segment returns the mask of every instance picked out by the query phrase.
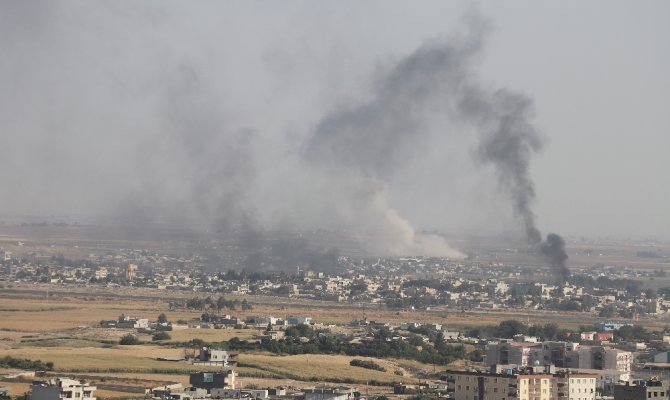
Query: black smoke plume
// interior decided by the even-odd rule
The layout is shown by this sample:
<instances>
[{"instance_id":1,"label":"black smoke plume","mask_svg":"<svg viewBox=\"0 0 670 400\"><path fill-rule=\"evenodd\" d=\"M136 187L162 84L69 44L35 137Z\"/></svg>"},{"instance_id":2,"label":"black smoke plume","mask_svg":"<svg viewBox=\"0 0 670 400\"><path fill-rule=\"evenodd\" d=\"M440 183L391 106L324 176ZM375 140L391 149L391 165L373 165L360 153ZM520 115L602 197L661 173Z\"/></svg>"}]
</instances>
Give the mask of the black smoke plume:
<instances>
[{"instance_id":1,"label":"black smoke plume","mask_svg":"<svg viewBox=\"0 0 670 400\"><path fill-rule=\"evenodd\" d=\"M569 278L570 272L566 265L568 257L565 251L565 240L557 234L551 233L547 235L546 240L540 244L540 252L550 264L553 270L559 279L561 284L565 283Z\"/></svg>"},{"instance_id":2,"label":"black smoke plume","mask_svg":"<svg viewBox=\"0 0 670 400\"><path fill-rule=\"evenodd\" d=\"M442 126L430 124L436 112L459 126L465 131L473 127L476 135L475 158L481 163L494 165L500 188L510 197L515 215L521 222L528 242L535 251L541 253L561 279L568 277L563 238L551 233L543 243L532 206L535 201L534 183L529 175L531 159L543 146L543 137L533 124L533 101L525 95L504 88L494 89L478 80L473 67L483 47L489 28L488 22L474 13L467 20L464 34L429 41L385 71L374 77L375 85L368 101L343 107L325 116L316 127L307 145L307 160L332 176L344 175L356 177L363 190L358 186L353 187L351 197L364 198L363 203L380 204L391 225L402 225L403 220L383 200L395 170L403 166L420 152L421 145L429 140L431 130L445 130ZM413 238L413 229L408 224L406 237Z\"/></svg>"}]
</instances>

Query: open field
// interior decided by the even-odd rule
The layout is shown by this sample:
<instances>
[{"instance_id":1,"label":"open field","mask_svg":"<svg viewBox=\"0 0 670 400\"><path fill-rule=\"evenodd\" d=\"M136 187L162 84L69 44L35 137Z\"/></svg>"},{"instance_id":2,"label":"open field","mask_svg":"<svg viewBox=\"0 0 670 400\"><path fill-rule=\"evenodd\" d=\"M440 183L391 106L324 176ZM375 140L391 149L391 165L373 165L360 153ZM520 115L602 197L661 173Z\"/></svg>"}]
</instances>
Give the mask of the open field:
<instances>
[{"instance_id":1,"label":"open field","mask_svg":"<svg viewBox=\"0 0 670 400\"><path fill-rule=\"evenodd\" d=\"M138 346L116 346L108 348L84 347L23 347L7 349L0 351L0 356L8 355L15 357L54 362L54 370L61 372L144 372L181 371L185 372L198 370L200 367L195 368L191 365L179 362L166 362L156 361L157 357L175 357L184 355L184 349L175 349L152 346L136 345Z\"/></svg>"},{"instance_id":2,"label":"open field","mask_svg":"<svg viewBox=\"0 0 670 400\"><path fill-rule=\"evenodd\" d=\"M175 349L156 346L136 345L138 346L116 346L108 348L82 347L23 347L0 350L0 356L8 355L14 357L54 362L55 372L74 373L125 373L132 372L148 374L152 373L160 375L167 373L178 374L201 370L216 370L216 367L195 367L187 363L158 361L157 357L178 357L184 355L184 349ZM313 381L351 382L364 383L368 381L386 382L390 384L400 378L394 372L404 373L403 381L411 381L411 375L397 362L390 360L374 360L385 368L386 372L375 371L348 365L354 357L335 355L302 355L284 356L269 354L242 353L239 358L241 364L237 369L241 376L253 378L274 378ZM423 369L429 367L415 362L414 366Z\"/></svg>"},{"instance_id":3,"label":"open field","mask_svg":"<svg viewBox=\"0 0 670 400\"><path fill-rule=\"evenodd\" d=\"M155 320L162 311L171 320L197 320L203 313L199 310L169 310L168 299L180 298L207 297L206 293L171 292L149 289L124 288L113 294L107 288L87 287L72 287L66 293L62 287L55 285L24 285L16 284L11 288L0 288L0 339L3 330L27 332L62 332L69 329L98 326L100 319L116 319L120 314L145 317ZM428 311L391 310L377 305L350 303L339 303L299 299L255 296L240 296L226 295L231 299L246 299L254 306L253 310L226 311L243 318L252 315L274 315L278 317L293 315L311 315L316 323L331 324L345 324L354 319L366 318L396 324L408 321L427 323L439 323L456 328L479 325L496 324L505 319L520 319L534 323L554 322L566 327L573 328L601 320L595 314L512 309L490 310L463 310L437 306ZM173 332L173 340L190 339L201 336L229 338L232 331L204 330L190 330L186 333ZM633 322L653 329L661 329L670 324L670 316L661 315L653 318L643 318ZM119 338L125 331L101 331L95 333ZM255 332L249 329L246 338L251 338ZM242 332L237 332L232 335L242 337ZM49 301L44 300L49 289ZM147 335L143 340L150 340Z\"/></svg>"},{"instance_id":4,"label":"open field","mask_svg":"<svg viewBox=\"0 0 670 400\"><path fill-rule=\"evenodd\" d=\"M216 342L227 341L234 337L237 337L242 340L253 340L256 336L256 330L248 329L186 329L182 330L170 331L171 340L166 342L185 342L196 338L201 339L207 342Z\"/></svg>"},{"instance_id":5,"label":"open field","mask_svg":"<svg viewBox=\"0 0 670 400\"><path fill-rule=\"evenodd\" d=\"M364 383L368 381L385 382L391 384L400 380L406 381L413 381L412 377L401 367L395 361L361 357L354 357L339 355L294 355L280 356L268 354L241 354L240 359L241 366L239 369L241 373L251 374L257 372L283 377L292 377L296 379L321 382L335 382L339 380L346 382ZM385 372L366 369L349 365L350 361L355 358L372 360L386 369ZM406 376L394 375L395 370Z\"/></svg>"}]
</instances>

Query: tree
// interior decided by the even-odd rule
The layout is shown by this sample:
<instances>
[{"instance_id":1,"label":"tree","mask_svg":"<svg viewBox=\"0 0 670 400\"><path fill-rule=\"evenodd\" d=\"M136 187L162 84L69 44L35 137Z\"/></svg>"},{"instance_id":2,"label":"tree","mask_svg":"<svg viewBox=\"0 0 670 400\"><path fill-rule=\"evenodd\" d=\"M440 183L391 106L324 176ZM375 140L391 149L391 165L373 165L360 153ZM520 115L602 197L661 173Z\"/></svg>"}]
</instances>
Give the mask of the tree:
<instances>
[{"instance_id":1,"label":"tree","mask_svg":"<svg viewBox=\"0 0 670 400\"><path fill-rule=\"evenodd\" d=\"M130 333L128 333L121 338L119 342L120 345L136 345L140 343L139 339L134 335Z\"/></svg>"},{"instance_id":2,"label":"tree","mask_svg":"<svg viewBox=\"0 0 670 400\"><path fill-rule=\"evenodd\" d=\"M193 338L189 343L191 347L198 348L206 347L207 345L207 343L203 340L199 338Z\"/></svg>"},{"instance_id":3,"label":"tree","mask_svg":"<svg viewBox=\"0 0 670 400\"><path fill-rule=\"evenodd\" d=\"M527 330L526 326L522 322L515 320L506 320L501 322L496 330L496 336L502 338L511 338L518 334L526 334Z\"/></svg>"},{"instance_id":4,"label":"tree","mask_svg":"<svg viewBox=\"0 0 670 400\"><path fill-rule=\"evenodd\" d=\"M612 305L606 305L599 313L599 317L606 318L612 318L616 316L616 312L617 312L616 308Z\"/></svg>"},{"instance_id":5,"label":"tree","mask_svg":"<svg viewBox=\"0 0 670 400\"><path fill-rule=\"evenodd\" d=\"M158 332L152 335L152 341L156 341L169 340L171 339L171 337L169 334L169 333L162 331L164 332Z\"/></svg>"},{"instance_id":6,"label":"tree","mask_svg":"<svg viewBox=\"0 0 670 400\"><path fill-rule=\"evenodd\" d=\"M160 313L158 317L158 323L167 323L168 321L168 319L165 313Z\"/></svg>"}]
</instances>

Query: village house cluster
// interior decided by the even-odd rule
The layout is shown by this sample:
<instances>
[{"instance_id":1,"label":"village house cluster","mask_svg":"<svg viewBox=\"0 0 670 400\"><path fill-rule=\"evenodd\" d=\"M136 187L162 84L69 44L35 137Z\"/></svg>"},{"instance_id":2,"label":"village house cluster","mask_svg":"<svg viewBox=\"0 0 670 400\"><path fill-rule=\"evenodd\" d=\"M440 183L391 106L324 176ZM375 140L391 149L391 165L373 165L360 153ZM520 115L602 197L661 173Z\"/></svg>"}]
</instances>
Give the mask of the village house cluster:
<instances>
[{"instance_id":1,"label":"village house cluster","mask_svg":"<svg viewBox=\"0 0 670 400\"><path fill-rule=\"evenodd\" d=\"M24 255L18 257L8 252L1 252L0 284L9 285L19 282L27 282L77 286L96 285L111 286L122 285L170 290L246 295L278 296L341 302L345 301L381 304L394 308L405 309L444 307L487 310L518 308L544 310L596 312L603 318L633 318L663 314L670 310L670 287L657 291L643 288L640 280L658 275L659 271L638 271L623 267L596 266L573 271L570 281L560 284L550 284L552 277L546 272L539 272L526 266L485 263L470 260L456 262L438 258L354 259L340 256L338 272L314 271L298 266L295 274L260 272L210 272L203 267L204 259L199 256L178 257L154 254L138 250L119 250L117 254L91 255L85 260L72 261L58 256Z\"/></svg>"}]
</instances>

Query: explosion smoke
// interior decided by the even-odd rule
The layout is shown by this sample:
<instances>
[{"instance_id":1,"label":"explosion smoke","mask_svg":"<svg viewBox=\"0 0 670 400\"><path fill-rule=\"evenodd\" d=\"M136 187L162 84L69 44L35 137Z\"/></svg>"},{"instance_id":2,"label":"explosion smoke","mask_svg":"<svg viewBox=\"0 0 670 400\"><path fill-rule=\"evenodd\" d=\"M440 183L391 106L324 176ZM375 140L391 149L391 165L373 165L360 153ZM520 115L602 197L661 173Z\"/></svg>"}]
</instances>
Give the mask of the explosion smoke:
<instances>
[{"instance_id":1,"label":"explosion smoke","mask_svg":"<svg viewBox=\"0 0 670 400\"><path fill-rule=\"evenodd\" d=\"M547 259L551 266L557 274L561 281L560 283L564 283L569 279L570 272L566 265L566 262L568 258L564 248L565 244L564 240L558 235L553 233L549 233L545 241L541 243L540 250L543 256Z\"/></svg>"},{"instance_id":2,"label":"explosion smoke","mask_svg":"<svg viewBox=\"0 0 670 400\"><path fill-rule=\"evenodd\" d=\"M356 176L360 185L368 190L364 203L377 209L388 225L406 233L402 243L409 245L416 241L412 227L389 206L385 199L385 193L395 169L405 164L408 157L417 154L417 147L428 138L432 113L437 109L451 120L467 127L474 127L477 133L476 160L495 166L499 183L512 200L514 214L522 221L529 244L543 255L561 278L567 278L566 256L563 238L551 233L544 243L536 225L532 205L535 200L534 184L529 174L530 158L542 148L542 137L530 121L532 114L532 100L521 94L505 89L491 90L485 85L477 81L472 62L480 52L488 29L488 24L478 16L471 16L467 25L467 34L428 42L375 79L377 83L369 101L337 110L323 118L315 129L307 147L307 160L331 174ZM354 187L355 193L361 194L361 187Z\"/></svg>"},{"instance_id":3,"label":"explosion smoke","mask_svg":"<svg viewBox=\"0 0 670 400\"><path fill-rule=\"evenodd\" d=\"M393 195L405 189L393 185L431 149L448 140L457 153L466 148L451 137L474 130L475 159L495 167L501 188L511 199L516 217L522 222L530 244L560 270L566 264L561 241L547 238L545 252L533 212L534 188L528 172L531 158L542 146L542 139L532 124L532 100L506 89L493 89L478 79L475 68L488 31L487 23L476 16L465 25L464 33L431 40L401 59L381 65L371 77L372 86L359 98L324 114L311 129L302 129L320 105L304 95L312 91L306 78L270 90L265 61L278 57L263 57L254 46L241 46L234 41L225 46L226 38L241 37L240 27L200 16L229 14L196 7L143 3L131 12L113 2L46 2L37 6L30 2L17 1L4 3L0 18L0 43L9 55L0 62L0 78L4 91L0 113L0 127L12 149L0 157L4 211L14 213L80 213L100 217L124 217L133 224L151 229L153 222L168 221L180 226L203 224L209 228L244 230L238 245L249 252L271 253L261 231L266 228L306 229L343 227L356 238L379 237L369 248L379 254L417 254L460 257L439 235L420 235L395 206ZM289 253L308 253L300 240L291 246L277 245L268 259L279 266ZM437 178L441 170L431 170L415 179L428 187L444 185ZM280 79L285 79L289 70L299 70L311 57L298 50L293 58L296 68L280 69ZM270 46L273 54L283 49L282 41ZM417 200L417 214L430 215ZM305 145L296 160L296 140ZM417 194L416 199L433 195L427 190ZM322 264L337 258L332 251ZM204 22L202 28L193 24L194 19ZM449 227L449 220L435 224ZM297 98L310 101L306 107ZM259 106L276 103L278 107Z\"/></svg>"}]
</instances>

